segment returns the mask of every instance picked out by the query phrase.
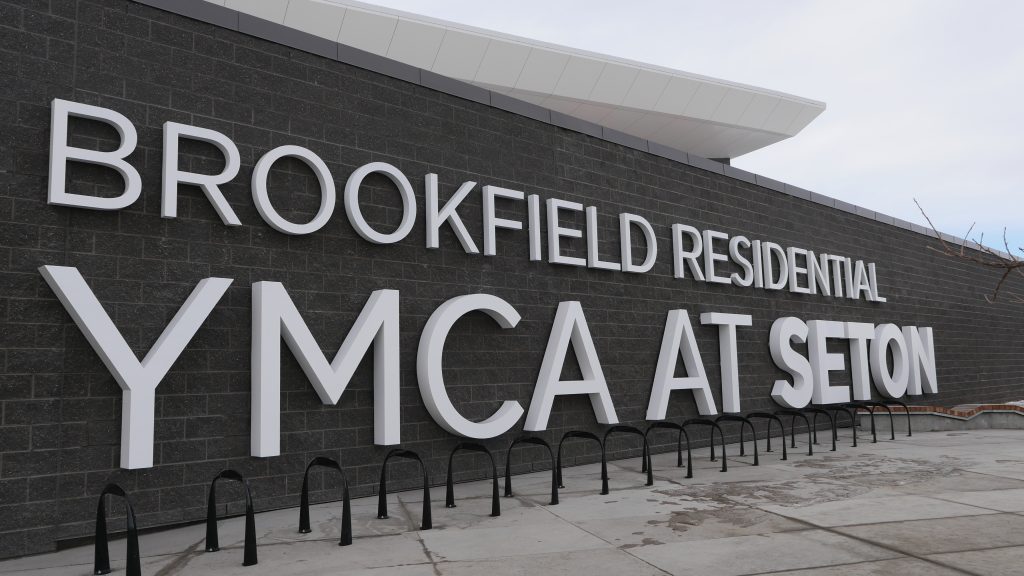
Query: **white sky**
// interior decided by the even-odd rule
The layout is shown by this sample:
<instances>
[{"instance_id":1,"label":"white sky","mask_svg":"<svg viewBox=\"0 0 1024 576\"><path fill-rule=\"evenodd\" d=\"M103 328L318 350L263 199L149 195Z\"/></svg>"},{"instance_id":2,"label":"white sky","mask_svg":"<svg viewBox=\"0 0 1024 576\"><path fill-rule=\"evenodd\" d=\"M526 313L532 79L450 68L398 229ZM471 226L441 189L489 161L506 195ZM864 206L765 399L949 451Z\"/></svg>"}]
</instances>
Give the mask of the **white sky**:
<instances>
[{"instance_id":1,"label":"white sky","mask_svg":"<svg viewBox=\"0 0 1024 576\"><path fill-rule=\"evenodd\" d=\"M511 2L456 0L369 0L376 4L535 39L782 91L826 102L828 109L797 136L734 160L735 166L926 226L912 199L917 197L941 231L963 236L975 221L974 240L984 231L986 244L1002 247L1002 230L1005 226L1014 253L1024 241L1024 3L1010 0L701 0L518 0Z\"/></svg>"}]
</instances>

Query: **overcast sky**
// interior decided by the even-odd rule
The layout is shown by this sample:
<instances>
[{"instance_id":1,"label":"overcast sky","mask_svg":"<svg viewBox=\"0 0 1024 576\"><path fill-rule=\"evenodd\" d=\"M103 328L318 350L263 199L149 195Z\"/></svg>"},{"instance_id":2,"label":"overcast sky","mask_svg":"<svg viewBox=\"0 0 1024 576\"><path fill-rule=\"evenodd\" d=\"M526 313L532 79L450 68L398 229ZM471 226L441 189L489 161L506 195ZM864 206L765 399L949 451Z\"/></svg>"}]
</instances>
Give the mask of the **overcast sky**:
<instances>
[{"instance_id":1,"label":"overcast sky","mask_svg":"<svg viewBox=\"0 0 1024 576\"><path fill-rule=\"evenodd\" d=\"M984 231L986 244L1000 245L1004 226L1015 252L1024 241L1024 3L1007 0L858 0L854 1L798 0L635 0L518 0L514 3L473 0L369 0L380 5L531 38L795 94L826 102L828 109L796 137L733 160L735 166L926 226L912 198L918 198L939 229L962 237L975 221L974 240Z\"/></svg>"}]
</instances>

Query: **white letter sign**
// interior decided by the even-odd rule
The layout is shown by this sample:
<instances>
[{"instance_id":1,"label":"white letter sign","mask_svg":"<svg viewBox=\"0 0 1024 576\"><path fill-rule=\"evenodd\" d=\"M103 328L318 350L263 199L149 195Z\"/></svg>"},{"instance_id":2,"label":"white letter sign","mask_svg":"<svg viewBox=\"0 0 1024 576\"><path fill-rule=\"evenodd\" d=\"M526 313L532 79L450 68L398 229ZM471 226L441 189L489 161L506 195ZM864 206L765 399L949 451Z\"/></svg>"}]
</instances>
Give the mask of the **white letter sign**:
<instances>
[{"instance_id":1,"label":"white letter sign","mask_svg":"<svg viewBox=\"0 0 1024 576\"><path fill-rule=\"evenodd\" d=\"M496 296L485 294L473 294L452 298L437 308L428 320L420 339L417 360L417 372L420 391L427 409L436 422L448 432L465 437L480 439L493 438L506 432L518 422L524 411L517 401L505 401L495 413L484 421L477 423L464 418L453 405L445 389L442 368L442 358L446 339L453 325L467 313L478 310L486 313L504 329L513 328L519 323L520 316L510 304Z\"/></svg>"},{"instance_id":2,"label":"white letter sign","mask_svg":"<svg viewBox=\"0 0 1024 576\"><path fill-rule=\"evenodd\" d=\"M374 351L374 442L379 445L392 445L400 442L399 383L399 329L398 290L378 290L373 292L331 363L326 358L282 284L275 282L257 282L252 285L252 354L251 455L261 457L280 455L280 344L282 337L325 405L336 405L359 364L372 343Z\"/></svg>"},{"instance_id":3,"label":"white letter sign","mask_svg":"<svg viewBox=\"0 0 1024 576\"><path fill-rule=\"evenodd\" d=\"M109 109L58 99L52 102L48 197L48 204L102 210L118 210L133 204L141 195L141 178L137 170L123 160L135 149L137 142L137 133L132 123L123 115ZM117 171L125 182L125 188L121 195L114 197L97 197L73 193L66 190L66 167L69 160L109 167ZM114 151L99 151L68 146L68 119L73 116L103 122L115 128L120 136L120 145Z\"/></svg>"},{"instance_id":4,"label":"white letter sign","mask_svg":"<svg viewBox=\"0 0 1024 576\"><path fill-rule=\"evenodd\" d=\"M198 284L141 362L137 358L77 269L72 267L44 266L38 269L122 389L121 467L128 469L148 468L153 466L153 447L156 388L233 281L222 278L206 278Z\"/></svg>"},{"instance_id":5,"label":"white letter sign","mask_svg":"<svg viewBox=\"0 0 1024 576\"><path fill-rule=\"evenodd\" d=\"M240 226L241 222L221 192L219 186L230 181L237 175L240 165L240 156L237 146L224 134L211 130L173 122L164 122L164 139L161 217L174 219L177 215L177 192L179 183L199 186L214 207L218 215L225 224L231 226ZM178 156L179 140L183 137L211 144L218 148L225 158L225 166L222 172L216 175L208 175L182 171L178 168L179 160Z\"/></svg>"},{"instance_id":6,"label":"white letter sign","mask_svg":"<svg viewBox=\"0 0 1024 576\"><path fill-rule=\"evenodd\" d=\"M647 420L665 420L670 393L674 390L692 390L700 415L717 415L717 410L687 312L683 310L671 310L668 314L646 416ZM674 373L678 354L681 354L687 373L687 377L676 377Z\"/></svg>"},{"instance_id":7,"label":"white letter sign","mask_svg":"<svg viewBox=\"0 0 1024 576\"><path fill-rule=\"evenodd\" d=\"M559 304L542 363L539 376L531 402L524 431L541 431L546 429L554 398L560 395L588 394L598 422L605 424L617 424L618 420L580 302L572 301ZM582 381L560 381L560 374L570 342L582 372Z\"/></svg>"}]
</instances>

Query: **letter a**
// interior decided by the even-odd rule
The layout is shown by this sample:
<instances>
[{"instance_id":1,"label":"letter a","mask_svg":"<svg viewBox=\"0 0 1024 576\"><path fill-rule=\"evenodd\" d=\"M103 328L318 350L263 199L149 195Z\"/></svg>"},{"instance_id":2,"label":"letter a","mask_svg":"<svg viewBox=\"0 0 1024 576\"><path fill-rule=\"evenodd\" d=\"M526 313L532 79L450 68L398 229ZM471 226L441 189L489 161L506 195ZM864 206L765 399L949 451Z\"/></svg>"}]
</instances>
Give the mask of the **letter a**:
<instances>
[{"instance_id":1,"label":"letter a","mask_svg":"<svg viewBox=\"0 0 1024 576\"><path fill-rule=\"evenodd\" d=\"M704 416L717 414L716 406L699 352L688 315L685 310L671 310L668 315L646 417L647 420L665 420L670 395L673 390L693 390L699 413ZM688 377L674 377L677 354L681 353Z\"/></svg>"},{"instance_id":2,"label":"letter a","mask_svg":"<svg viewBox=\"0 0 1024 576\"><path fill-rule=\"evenodd\" d=\"M549 338L537 383L530 406L524 430L529 431L541 431L546 429L554 398L561 395L588 394L597 420L604 424L617 424L618 420L581 305L578 301L560 302ZM570 340L584 379L576 381L563 381L559 380Z\"/></svg>"}]
</instances>

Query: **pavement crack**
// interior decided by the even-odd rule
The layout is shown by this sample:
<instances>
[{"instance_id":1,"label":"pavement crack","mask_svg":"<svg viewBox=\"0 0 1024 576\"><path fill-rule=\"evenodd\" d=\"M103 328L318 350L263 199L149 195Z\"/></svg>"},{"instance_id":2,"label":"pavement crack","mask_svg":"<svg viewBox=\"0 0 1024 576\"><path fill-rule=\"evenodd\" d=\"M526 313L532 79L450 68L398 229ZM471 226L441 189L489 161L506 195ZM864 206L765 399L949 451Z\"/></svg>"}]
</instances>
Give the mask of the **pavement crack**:
<instances>
[{"instance_id":1,"label":"pavement crack","mask_svg":"<svg viewBox=\"0 0 1024 576\"><path fill-rule=\"evenodd\" d=\"M396 494L396 499L398 503L410 531L417 531L421 528L414 521L411 513L406 504L402 499L400 494Z\"/></svg>"},{"instance_id":2,"label":"pavement crack","mask_svg":"<svg viewBox=\"0 0 1024 576\"><path fill-rule=\"evenodd\" d=\"M172 561L158 570L154 576L172 576L181 572L188 564L195 553L203 544L205 539L196 542L187 548L182 552Z\"/></svg>"},{"instance_id":3,"label":"pavement crack","mask_svg":"<svg viewBox=\"0 0 1024 576\"><path fill-rule=\"evenodd\" d=\"M413 520L412 515L406 504L402 499L400 494L396 494L399 505L410 527L410 531L414 534L417 541L420 545L427 560L431 565L433 572L435 576L442 576L438 563L422 538L420 527L416 525Z\"/></svg>"}]
</instances>

